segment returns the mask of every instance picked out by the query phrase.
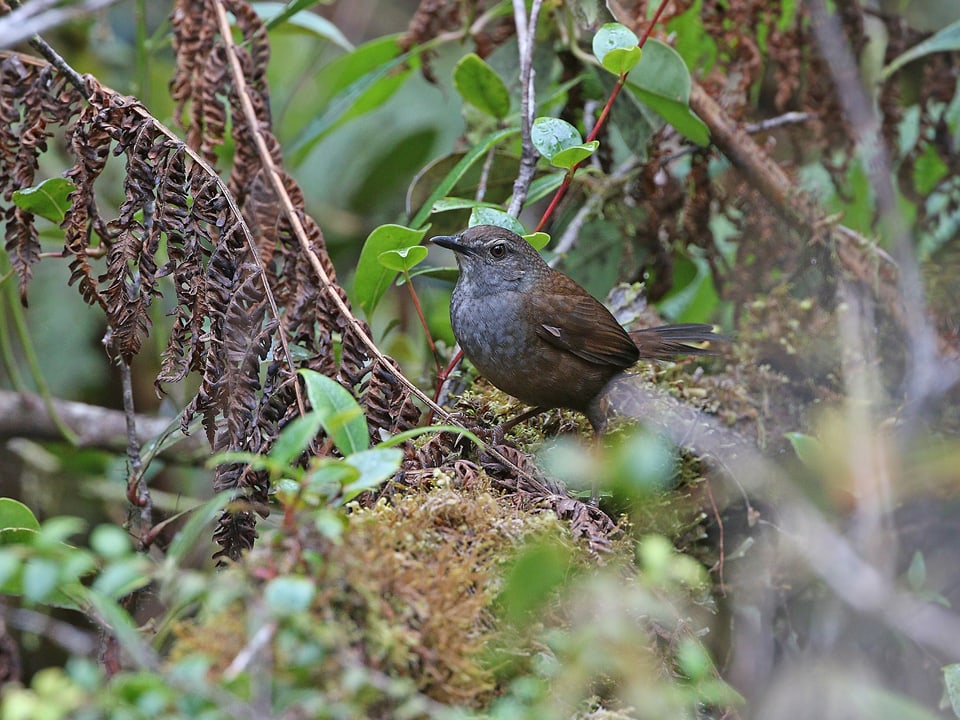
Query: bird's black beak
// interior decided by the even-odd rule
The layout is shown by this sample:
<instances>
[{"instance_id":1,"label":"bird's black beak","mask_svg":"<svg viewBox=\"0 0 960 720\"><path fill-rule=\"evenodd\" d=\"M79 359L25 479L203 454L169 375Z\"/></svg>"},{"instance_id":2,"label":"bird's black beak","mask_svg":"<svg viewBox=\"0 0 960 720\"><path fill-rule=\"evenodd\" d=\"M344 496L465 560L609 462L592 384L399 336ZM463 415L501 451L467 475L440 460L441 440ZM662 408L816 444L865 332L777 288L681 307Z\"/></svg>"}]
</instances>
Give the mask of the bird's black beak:
<instances>
[{"instance_id":1,"label":"bird's black beak","mask_svg":"<svg viewBox=\"0 0 960 720\"><path fill-rule=\"evenodd\" d=\"M430 242L453 251L456 253L466 255L477 255L477 249L466 245L460 242L460 236L437 236L430 239Z\"/></svg>"}]
</instances>

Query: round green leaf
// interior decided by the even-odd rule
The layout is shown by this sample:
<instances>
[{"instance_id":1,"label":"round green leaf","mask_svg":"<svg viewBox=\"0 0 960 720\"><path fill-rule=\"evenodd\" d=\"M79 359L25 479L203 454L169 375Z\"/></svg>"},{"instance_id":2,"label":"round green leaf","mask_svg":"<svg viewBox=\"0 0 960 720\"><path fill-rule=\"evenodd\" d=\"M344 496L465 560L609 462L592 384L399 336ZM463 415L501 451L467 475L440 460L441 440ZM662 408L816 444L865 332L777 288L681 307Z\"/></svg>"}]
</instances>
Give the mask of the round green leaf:
<instances>
[{"instance_id":1,"label":"round green leaf","mask_svg":"<svg viewBox=\"0 0 960 720\"><path fill-rule=\"evenodd\" d=\"M551 160L551 164L557 167L568 169L581 162L594 153L599 145L599 141L590 141L592 142L568 148L556 154Z\"/></svg>"},{"instance_id":2,"label":"round green leaf","mask_svg":"<svg viewBox=\"0 0 960 720\"><path fill-rule=\"evenodd\" d=\"M11 498L0 498L0 529L15 528L23 528L38 531L41 526L32 512L27 506L20 502Z\"/></svg>"},{"instance_id":3,"label":"round green leaf","mask_svg":"<svg viewBox=\"0 0 960 720\"><path fill-rule=\"evenodd\" d=\"M308 610L316 594L316 587L312 581L304 577L288 576L282 576L273 579L266 586L264 590L264 600L267 607L275 616L286 616Z\"/></svg>"},{"instance_id":4,"label":"round green leaf","mask_svg":"<svg viewBox=\"0 0 960 720\"><path fill-rule=\"evenodd\" d=\"M488 115L498 119L504 118L510 110L510 96L505 84L493 69L476 54L470 53L461 59L454 68L453 81L457 90L466 101Z\"/></svg>"},{"instance_id":5,"label":"round green leaf","mask_svg":"<svg viewBox=\"0 0 960 720\"><path fill-rule=\"evenodd\" d=\"M428 253L427 248L421 245L417 245L409 247L384 251L378 255L379 262L385 267L391 270L399 272L408 271L424 260Z\"/></svg>"},{"instance_id":6,"label":"round green leaf","mask_svg":"<svg viewBox=\"0 0 960 720\"><path fill-rule=\"evenodd\" d=\"M626 87L629 92L644 103L686 137L702 146L709 144L709 132L704 122L689 109L689 100L691 85L690 74L681 56L672 48L664 43L652 39L647 42L640 62L629 74Z\"/></svg>"},{"instance_id":7,"label":"round green leaf","mask_svg":"<svg viewBox=\"0 0 960 720\"><path fill-rule=\"evenodd\" d=\"M617 48L608 52L605 56L602 62L603 67L619 77L628 73L640 61L642 54L642 50L638 47L634 47L627 49Z\"/></svg>"},{"instance_id":8,"label":"round green leaf","mask_svg":"<svg viewBox=\"0 0 960 720\"><path fill-rule=\"evenodd\" d=\"M526 231L522 224L514 217L501 210L494 208L475 207L471 212L468 226L473 227L479 225L491 225L504 228L523 236Z\"/></svg>"},{"instance_id":9,"label":"round green leaf","mask_svg":"<svg viewBox=\"0 0 960 720\"><path fill-rule=\"evenodd\" d=\"M524 239L532 245L538 251L543 249L550 241L550 235L543 232L535 232L535 233L523 235Z\"/></svg>"},{"instance_id":10,"label":"round green leaf","mask_svg":"<svg viewBox=\"0 0 960 720\"><path fill-rule=\"evenodd\" d=\"M394 281L397 271L389 269L380 262L380 255L389 250L396 250L419 245L430 226L417 230L397 225L389 224L376 227L368 237L361 252L356 271L353 288L354 299L369 317L382 297Z\"/></svg>"},{"instance_id":11,"label":"round green leaf","mask_svg":"<svg viewBox=\"0 0 960 720\"><path fill-rule=\"evenodd\" d=\"M531 129L531 139L535 147L541 155L552 161L557 154L567 149L582 146L583 140L579 132L573 125L559 118L547 117L540 117L535 120Z\"/></svg>"},{"instance_id":12,"label":"round green leaf","mask_svg":"<svg viewBox=\"0 0 960 720\"><path fill-rule=\"evenodd\" d=\"M620 76L628 72L639 62L641 55L638 38L630 29L618 23L609 23L602 26L593 38L593 52L604 68L616 75Z\"/></svg>"}]
</instances>

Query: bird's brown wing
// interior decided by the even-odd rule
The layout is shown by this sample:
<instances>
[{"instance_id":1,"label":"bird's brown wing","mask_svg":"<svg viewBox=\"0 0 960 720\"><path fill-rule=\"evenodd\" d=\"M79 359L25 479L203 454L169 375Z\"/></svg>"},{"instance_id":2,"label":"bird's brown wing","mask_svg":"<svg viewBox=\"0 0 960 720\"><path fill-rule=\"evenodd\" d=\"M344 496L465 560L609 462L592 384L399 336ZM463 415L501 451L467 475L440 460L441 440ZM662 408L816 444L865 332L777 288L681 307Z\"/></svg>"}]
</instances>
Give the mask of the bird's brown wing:
<instances>
[{"instance_id":1,"label":"bird's brown wing","mask_svg":"<svg viewBox=\"0 0 960 720\"><path fill-rule=\"evenodd\" d=\"M543 321L536 330L539 337L555 347L569 352L591 363L625 368L635 363L639 357L637 347L626 332L603 305L590 296L564 292L568 288L562 287L560 291L541 298L535 303L542 312L539 316Z\"/></svg>"}]
</instances>

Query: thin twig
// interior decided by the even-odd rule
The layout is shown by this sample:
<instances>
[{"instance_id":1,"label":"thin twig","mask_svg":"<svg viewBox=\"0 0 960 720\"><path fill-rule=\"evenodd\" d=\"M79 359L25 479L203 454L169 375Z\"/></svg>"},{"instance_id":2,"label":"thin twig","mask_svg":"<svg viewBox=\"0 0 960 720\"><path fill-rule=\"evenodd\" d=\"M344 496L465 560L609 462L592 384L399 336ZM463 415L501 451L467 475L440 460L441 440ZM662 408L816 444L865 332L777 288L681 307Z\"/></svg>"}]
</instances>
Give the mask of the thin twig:
<instances>
[{"instance_id":1,"label":"thin twig","mask_svg":"<svg viewBox=\"0 0 960 720\"><path fill-rule=\"evenodd\" d=\"M127 497L132 506L139 509L139 534L150 533L152 522L152 500L144 476L140 450L140 443L137 433L135 408L130 364L121 360L120 365L123 404L127 435L127 446L126 451L128 464L127 483Z\"/></svg>"},{"instance_id":2,"label":"thin twig","mask_svg":"<svg viewBox=\"0 0 960 720\"><path fill-rule=\"evenodd\" d=\"M746 133L752 135L766 132L786 125L803 123L818 117L817 113L792 111L754 123L743 124L742 128ZM659 166L663 167L676 160L695 153L705 151L705 148L695 145L689 145L673 153L661 157L658 161Z\"/></svg>"},{"instance_id":3,"label":"thin twig","mask_svg":"<svg viewBox=\"0 0 960 720\"><path fill-rule=\"evenodd\" d=\"M54 7L61 0L34 0L22 4L14 0L9 0L9 5L15 9L0 20L0 47L12 47L34 35L55 27L75 18L108 7L120 0L87 0L67 8L58 8Z\"/></svg>"},{"instance_id":4,"label":"thin twig","mask_svg":"<svg viewBox=\"0 0 960 720\"><path fill-rule=\"evenodd\" d=\"M531 131L535 106L533 57L535 33L542 0L533 0L528 19L525 0L513 0L514 14L518 44L520 75L521 109L520 113L521 129L521 159L517 177L514 182L513 191L508 213L515 217L519 217L531 183L535 174L538 154L532 144Z\"/></svg>"}]
</instances>

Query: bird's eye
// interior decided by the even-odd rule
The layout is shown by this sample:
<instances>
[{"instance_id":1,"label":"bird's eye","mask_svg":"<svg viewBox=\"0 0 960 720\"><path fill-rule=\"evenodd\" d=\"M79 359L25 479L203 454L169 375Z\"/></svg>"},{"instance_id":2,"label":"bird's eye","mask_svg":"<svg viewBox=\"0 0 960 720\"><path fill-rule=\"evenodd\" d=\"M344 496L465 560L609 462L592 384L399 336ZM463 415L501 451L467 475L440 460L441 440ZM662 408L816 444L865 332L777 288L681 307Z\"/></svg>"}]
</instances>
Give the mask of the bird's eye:
<instances>
[{"instance_id":1,"label":"bird's eye","mask_svg":"<svg viewBox=\"0 0 960 720\"><path fill-rule=\"evenodd\" d=\"M506 245L502 243L494 244L490 249L491 256L495 259L502 259L506 254L507 250Z\"/></svg>"}]
</instances>

